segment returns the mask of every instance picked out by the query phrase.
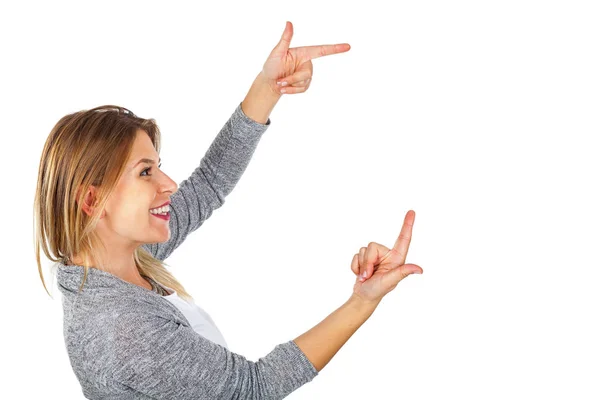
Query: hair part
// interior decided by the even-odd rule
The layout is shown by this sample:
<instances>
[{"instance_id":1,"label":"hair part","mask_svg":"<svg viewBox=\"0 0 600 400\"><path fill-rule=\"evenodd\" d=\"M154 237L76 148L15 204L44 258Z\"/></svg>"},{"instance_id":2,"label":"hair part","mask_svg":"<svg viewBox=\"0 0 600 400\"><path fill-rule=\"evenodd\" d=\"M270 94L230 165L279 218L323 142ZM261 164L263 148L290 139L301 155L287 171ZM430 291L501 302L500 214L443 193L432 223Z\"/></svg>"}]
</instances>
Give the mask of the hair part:
<instances>
[{"instance_id":1,"label":"hair part","mask_svg":"<svg viewBox=\"0 0 600 400\"><path fill-rule=\"evenodd\" d=\"M160 153L161 133L155 120L140 118L124 107L108 105L64 115L52 129L42 151L34 200L34 233L36 260L42 284L49 295L42 272L40 257L40 246L49 260L69 265L74 255L79 255L83 258L84 275L79 292L83 289L93 259L97 262L96 268L108 271L105 260L101 255L107 252L106 247L95 230L106 203L116 187L127 166L127 162L131 155L137 131L141 129L148 134L157 152ZM134 252L134 259L139 273L177 291L179 296L189 300L193 298L166 268L168 264L154 257L139 245ZM92 214L88 215L83 209L87 189L93 185L96 189Z\"/></svg>"}]
</instances>

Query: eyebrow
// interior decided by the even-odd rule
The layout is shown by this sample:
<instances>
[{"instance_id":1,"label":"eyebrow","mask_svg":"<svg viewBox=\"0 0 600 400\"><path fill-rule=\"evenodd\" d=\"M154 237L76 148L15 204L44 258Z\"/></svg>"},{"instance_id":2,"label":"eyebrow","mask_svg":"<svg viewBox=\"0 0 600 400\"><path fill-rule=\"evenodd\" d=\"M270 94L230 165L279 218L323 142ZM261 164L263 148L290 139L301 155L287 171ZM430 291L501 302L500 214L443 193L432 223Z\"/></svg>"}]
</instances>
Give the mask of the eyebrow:
<instances>
[{"instance_id":1,"label":"eyebrow","mask_svg":"<svg viewBox=\"0 0 600 400\"><path fill-rule=\"evenodd\" d=\"M142 158L135 164L133 168L135 168L138 164L142 163L151 164L155 164L155 160L147 158ZM159 163L161 162L161 158L159 158Z\"/></svg>"}]
</instances>

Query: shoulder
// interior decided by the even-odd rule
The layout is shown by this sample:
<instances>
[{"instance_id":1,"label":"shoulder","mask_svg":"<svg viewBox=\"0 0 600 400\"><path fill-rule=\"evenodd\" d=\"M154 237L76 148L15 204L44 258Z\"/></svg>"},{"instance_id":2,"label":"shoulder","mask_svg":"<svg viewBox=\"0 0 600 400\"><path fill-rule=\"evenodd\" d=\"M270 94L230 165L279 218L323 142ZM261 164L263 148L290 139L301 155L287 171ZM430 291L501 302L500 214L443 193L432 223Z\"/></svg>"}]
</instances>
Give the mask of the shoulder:
<instances>
[{"instance_id":1,"label":"shoulder","mask_svg":"<svg viewBox=\"0 0 600 400\"><path fill-rule=\"evenodd\" d=\"M134 288L130 290L122 290L107 292L99 292L92 295L88 294L80 297L72 311L69 323L72 327L71 332L88 331L92 334L99 331L106 332L124 325L137 325L146 326L153 323L160 324L166 321L187 324L185 318L173 304L155 293L146 290L142 288Z\"/></svg>"}]
</instances>

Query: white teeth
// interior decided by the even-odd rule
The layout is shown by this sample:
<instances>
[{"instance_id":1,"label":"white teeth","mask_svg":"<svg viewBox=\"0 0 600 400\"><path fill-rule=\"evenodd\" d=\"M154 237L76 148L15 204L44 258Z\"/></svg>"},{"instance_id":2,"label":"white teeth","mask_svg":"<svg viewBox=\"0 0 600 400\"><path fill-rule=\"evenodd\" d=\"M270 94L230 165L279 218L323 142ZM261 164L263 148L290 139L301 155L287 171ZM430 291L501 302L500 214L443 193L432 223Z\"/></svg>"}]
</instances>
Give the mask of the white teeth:
<instances>
[{"instance_id":1,"label":"white teeth","mask_svg":"<svg viewBox=\"0 0 600 400\"><path fill-rule=\"evenodd\" d=\"M162 214L166 213L170 211L170 206L168 205L166 206L160 207L155 209L151 209L150 212L150 213L155 214Z\"/></svg>"}]
</instances>

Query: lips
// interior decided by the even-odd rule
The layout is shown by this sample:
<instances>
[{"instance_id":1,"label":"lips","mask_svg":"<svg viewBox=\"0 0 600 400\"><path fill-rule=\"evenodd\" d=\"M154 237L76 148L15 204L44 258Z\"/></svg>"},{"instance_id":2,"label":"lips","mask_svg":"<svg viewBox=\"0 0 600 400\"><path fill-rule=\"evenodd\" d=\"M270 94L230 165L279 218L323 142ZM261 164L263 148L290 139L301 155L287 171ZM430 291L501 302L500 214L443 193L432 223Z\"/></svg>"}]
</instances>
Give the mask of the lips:
<instances>
[{"instance_id":1,"label":"lips","mask_svg":"<svg viewBox=\"0 0 600 400\"><path fill-rule=\"evenodd\" d=\"M168 201L166 202L161 205L150 208L153 209L159 208L167 205L169 205L171 204L171 201Z\"/></svg>"}]
</instances>

